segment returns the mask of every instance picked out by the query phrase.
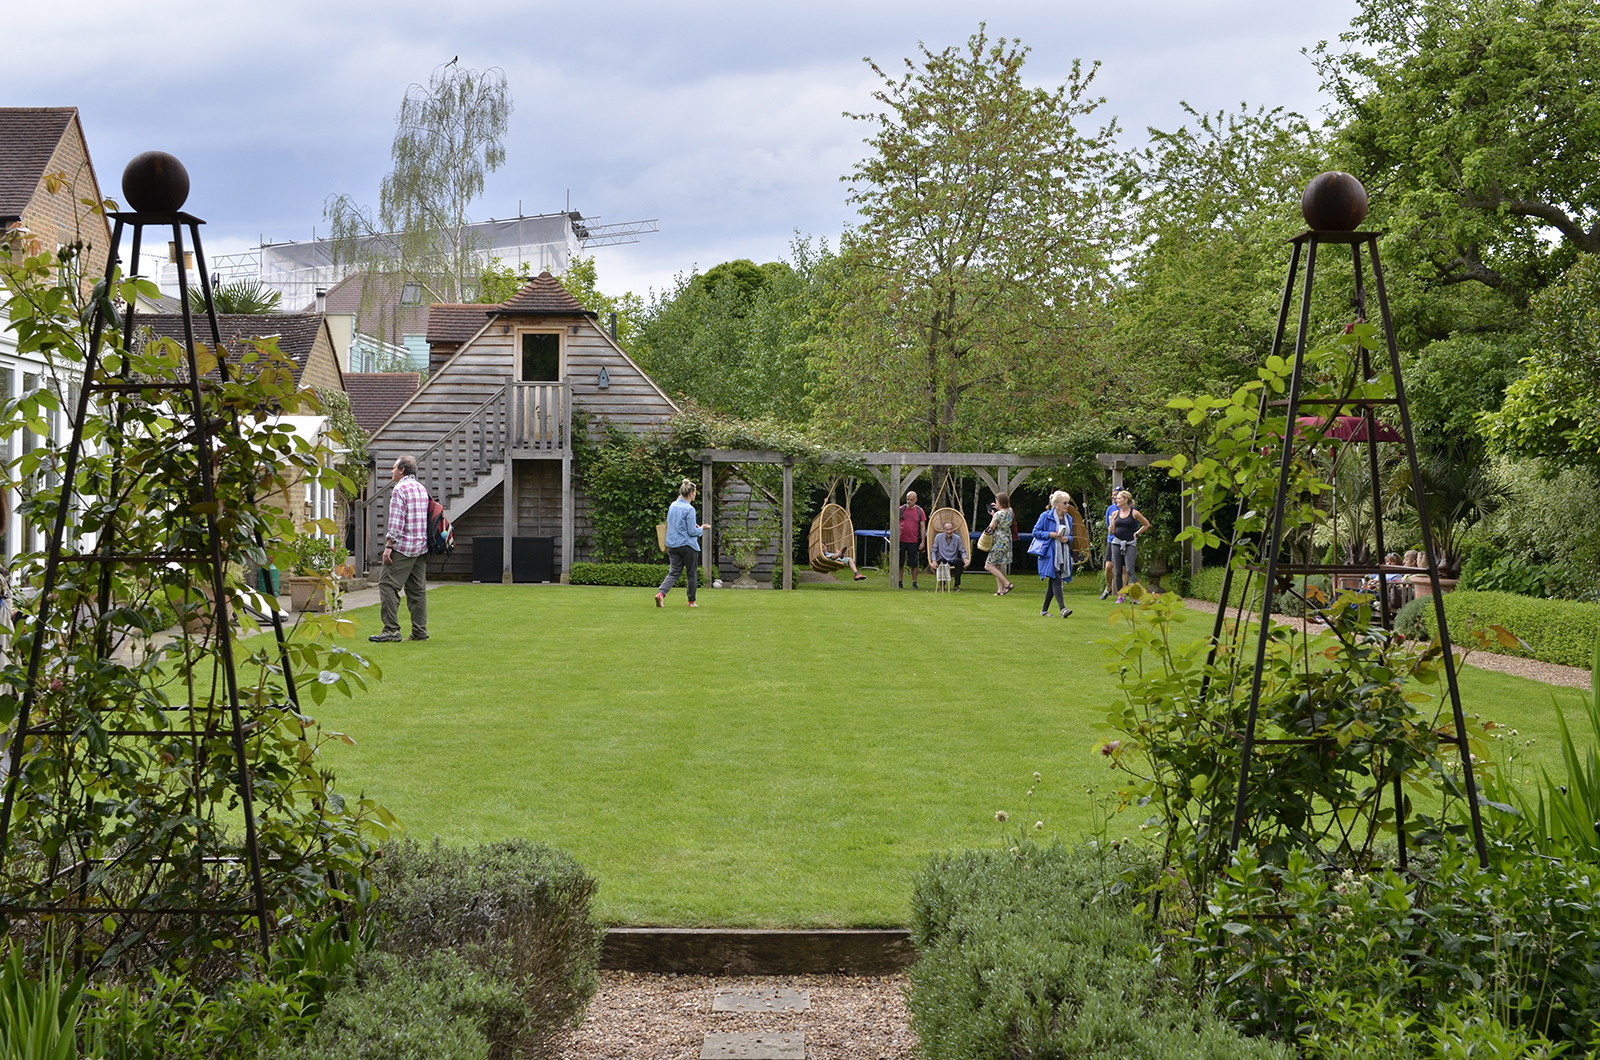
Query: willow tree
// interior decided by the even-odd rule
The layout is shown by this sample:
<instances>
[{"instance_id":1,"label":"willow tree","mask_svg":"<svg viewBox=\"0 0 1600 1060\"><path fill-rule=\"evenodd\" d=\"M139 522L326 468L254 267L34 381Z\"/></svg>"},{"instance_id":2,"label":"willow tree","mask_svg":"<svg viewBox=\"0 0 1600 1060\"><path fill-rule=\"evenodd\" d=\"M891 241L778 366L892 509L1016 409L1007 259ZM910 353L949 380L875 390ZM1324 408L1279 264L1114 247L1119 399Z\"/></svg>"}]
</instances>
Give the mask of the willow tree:
<instances>
[{"instance_id":1,"label":"willow tree","mask_svg":"<svg viewBox=\"0 0 1600 1060\"><path fill-rule=\"evenodd\" d=\"M472 296L484 264L469 230L468 209L483 193L486 176L505 163L504 143L513 106L504 72L496 67L482 72L464 69L454 60L434 70L427 86L411 84L402 100L391 150L392 169L381 184L377 213L342 194L329 198L324 213L331 226L335 267L350 266L367 274L366 297L375 297L388 285L414 283L427 301L460 302Z\"/></svg>"},{"instance_id":2,"label":"willow tree","mask_svg":"<svg viewBox=\"0 0 1600 1060\"><path fill-rule=\"evenodd\" d=\"M926 49L896 77L868 59L882 83L873 96L883 109L848 116L874 126L869 153L844 179L861 221L840 243L846 279L816 352L820 415L859 442L939 451L997 443L1007 437L1059 426L1077 411L1070 407L1094 325L1101 322L1120 225L1108 178L1115 167L1114 121L1088 132L1078 126L1104 102L1088 94L1096 69L1075 60L1066 81L1051 88L1029 87L1022 78L1028 48L1003 38L990 42L982 28L962 48Z\"/></svg>"}]
</instances>

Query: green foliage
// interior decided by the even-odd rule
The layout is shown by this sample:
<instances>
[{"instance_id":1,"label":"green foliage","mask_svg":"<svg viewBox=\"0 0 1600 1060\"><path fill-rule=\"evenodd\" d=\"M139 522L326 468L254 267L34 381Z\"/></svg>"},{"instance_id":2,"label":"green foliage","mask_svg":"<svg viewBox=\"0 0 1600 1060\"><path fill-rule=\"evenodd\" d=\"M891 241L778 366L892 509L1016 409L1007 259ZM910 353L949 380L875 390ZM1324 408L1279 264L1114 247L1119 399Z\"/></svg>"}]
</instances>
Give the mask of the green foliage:
<instances>
[{"instance_id":1,"label":"green foliage","mask_svg":"<svg viewBox=\"0 0 1600 1060\"><path fill-rule=\"evenodd\" d=\"M265 314L278 312L281 294L253 279L242 279L234 282L219 284L213 288L213 298L216 310L220 314ZM190 287L189 292L190 311L198 316L206 312L204 293L199 287Z\"/></svg>"},{"instance_id":2,"label":"green foliage","mask_svg":"<svg viewBox=\"0 0 1600 1060\"><path fill-rule=\"evenodd\" d=\"M533 1055L493 1051L493 1029L518 1021L523 1006L514 986L447 949L414 957L374 952L363 959L346 985L331 995L322 1014L305 1037L272 1053L273 1060L482 1060L490 1056Z\"/></svg>"},{"instance_id":3,"label":"green foliage","mask_svg":"<svg viewBox=\"0 0 1600 1060\"><path fill-rule=\"evenodd\" d=\"M810 413L815 373L807 357L837 284L838 262L824 241L814 248L810 239L794 239L789 260L758 265L744 259L715 266L704 274L681 275L647 306L633 349L641 364L664 389L722 415L749 418L769 418L788 423L803 423Z\"/></svg>"},{"instance_id":4,"label":"green foliage","mask_svg":"<svg viewBox=\"0 0 1600 1060\"><path fill-rule=\"evenodd\" d=\"M1577 254L1600 251L1595 225L1600 163L1600 114L1593 105L1593 86L1600 73L1600 27L1587 0L1364 0L1350 30L1334 45L1315 50L1326 88L1334 92L1345 164L1370 187L1384 189L1374 227L1391 230L1399 263L1440 284L1478 282L1518 299L1539 288Z\"/></svg>"},{"instance_id":5,"label":"green foliage","mask_svg":"<svg viewBox=\"0 0 1600 1060\"><path fill-rule=\"evenodd\" d=\"M1530 798L1522 786L1503 782L1489 797L1515 802L1522 814L1511 825L1526 845L1550 857L1570 856L1590 864L1600 864L1600 832L1594 825L1600 818L1600 729L1600 639L1597 639L1591 666L1591 686L1583 704L1587 731L1582 742L1575 738L1558 703L1556 709L1562 753L1562 772L1554 778L1545 770L1535 783L1536 797Z\"/></svg>"},{"instance_id":6,"label":"green foliage","mask_svg":"<svg viewBox=\"0 0 1600 1060\"><path fill-rule=\"evenodd\" d=\"M684 478L699 482L699 451L674 431L636 434L616 425L606 424L603 443L586 453L578 469L589 504L592 555L607 565L661 556L656 544L655 525L662 521Z\"/></svg>"},{"instance_id":7,"label":"green foliage","mask_svg":"<svg viewBox=\"0 0 1600 1060\"><path fill-rule=\"evenodd\" d=\"M330 577L335 568L346 561L349 554L340 541L333 537L302 533L296 535L291 543L294 559L289 573L299 576L315 576Z\"/></svg>"},{"instance_id":8,"label":"green foliage","mask_svg":"<svg viewBox=\"0 0 1600 1060\"><path fill-rule=\"evenodd\" d=\"M385 935L383 947L411 962L449 948L513 991L520 1002L515 1012L503 1010L485 1024L485 1034L504 1055L546 1055L563 1028L577 1023L599 983L596 970L603 930L591 917L590 906L599 884L569 857L556 850L524 840L507 840L466 849L448 848L436 839L430 847L406 841L387 847L376 876Z\"/></svg>"},{"instance_id":9,"label":"green foliage","mask_svg":"<svg viewBox=\"0 0 1600 1060\"><path fill-rule=\"evenodd\" d=\"M1274 108L1202 114L1185 105L1189 123L1171 132L1151 130L1149 146L1131 156L1121 179L1136 194L1137 241L1112 335L1128 357L1119 370L1130 377L1121 389L1131 393L1133 378L1145 383L1132 396L1160 399L1178 392L1224 392L1249 380L1268 352L1284 268L1283 241L1303 228L1298 209L1300 190L1324 162L1319 136L1300 115Z\"/></svg>"},{"instance_id":10,"label":"green foliage","mask_svg":"<svg viewBox=\"0 0 1600 1060\"><path fill-rule=\"evenodd\" d=\"M670 570L669 564L623 563L573 563L570 573L570 584L658 588ZM687 574L680 574L678 585L685 584Z\"/></svg>"},{"instance_id":11,"label":"green foliage","mask_svg":"<svg viewBox=\"0 0 1600 1060\"><path fill-rule=\"evenodd\" d=\"M47 942L43 965L36 979L25 965L21 945L9 944L5 963L0 966L0 1057L4 1060L76 1060L78 1025L82 1017L84 981L82 975L69 977Z\"/></svg>"},{"instance_id":12,"label":"green foliage","mask_svg":"<svg viewBox=\"0 0 1600 1060\"><path fill-rule=\"evenodd\" d=\"M1530 1036L1570 1041L1581 1050L1594 1044L1600 996L1600 882L1591 865L1536 856L1511 848L1498 848L1490 868L1480 868L1470 848L1446 839L1424 860L1414 860L1409 873L1333 871L1302 851L1276 866L1245 847L1217 880L1201 930L1199 955L1213 965L1224 1011L1249 1031L1285 1037L1305 1035L1308 1056L1328 1058L1350 1056L1352 1028L1341 1024L1341 1013L1352 1012L1358 1028L1371 1028L1385 1012L1392 1030L1433 1027L1436 1040L1413 1043L1363 1043L1364 1055L1377 1057L1550 1056L1556 1053ZM1468 1054L1463 1047L1497 1037L1509 1039L1519 1051Z\"/></svg>"},{"instance_id":13,"label":"green foliage","mask_svg":"<svg viewBox=\"0 0 1600 1060\"><path fill-rule=\"evenodd\" d=\"M65 541L79 541L113 528L119 548L138 554L209 554L205 515L214 515L224 557L224 601L211 601L207 565L143 567L70 565L56 585L46 626L34 600L17 611L11 648L0 671L0 725L13 723L31 692L31 722L79 734L79 740L40 740L22 753L2 891L17 904L50 904L73 898L117 909L249 908L253 903L238 812L242 800L220 663L219 622L243 628L260 597L242 582L244 564L288 566L294 520L265 500L299 476L341 481L331 452L272 424L271 412L316 408L312 392L296 389L293 362L267 340L224 352L228 380L203 387L201 415L225 427L214 435L211 464L217 500L204 500L198 451L172 443L177 421L166 404L135 399L88 404ZM251 727L247 750L267 901L276 918L306 915L362 890L370 848L394 820L371 800L344 799L319 757L320 747L341 735L323 732L287 698L280 652L264 637L237 651L240 699ZM86 296L58 255L18 253L0 258L0 274L19 353L44 358L59 378L82 372L90 351L92 312L154 291L147 281L114 279ZM63 927L79 933L64 939L95 978L131 967L189 967L205 978L231 975L255 926L249 918L111 915ZM9 464L8 477L31 484L19 513L31 540L47 540L63 498L64 451L49 440L44 417L64 413L56 393L47 388L9 401L0 417L0 437L26 429L43 438ZM354 634L350 622L328 619L307 623L286 651L304 694L319 704L331 690L347 695L380 675L377 667L335 643ZM188 377L187 356L170 340L152 339L123 350L119 327L101 334L95 371L103 382L128 377L166 386ZM11 571L22 585L41 586L46 555L23 551ZM188 621L182 635L159 646L147 638L175 603ZM41 666L31 690L26 663L41 637ZM199 372L221 374L216 350L198 356ZM102 866L74 883L68 865ZM123 728L154 735L112 736Z\"/></svg>"},{"instance_id":14,"label":"green foliage","mask_svg":"<svg viewBox=\"0 0 1600 1060\"><path fill-rule=\"evenodd\" d=\"M1247 793L1244 836L1280 864L1293 851L1312 848L1347 864L1370 865L1378 837L1395 833L1394 807L1382 805L1390 781L1400 778L1425 806L1408 815L1407 834L1413 839L1438 832L1438 800L1462 794L1433 718L1420 707L1431 698L1416 687L1437 685L1441 663L1438 648L1405 642L1372 625L1372 605L1354 594L1346 594L1323 611L1334 641L1313 643L1306 636L1278 626L1269 640L1263 670L1252 781ZM1215 867L1225 861L1238 784L1238 740L1249 704L1249 681L1237 681L1242 665L1254 666L1255 638L1233 634L1217 644L1182 634L1187 614L1175 597L1133 593L1133 602L1115 609L1113 622L1125 628L1110 644L1121 697L1102 725L1116 733L1097 749L1124 778L1115 793L1117 811L1138 810L1163 844L1161 868L1177 870L1185 887L1176 896L1188 910L1209 889ZM1273 744L1281 739L1321 739L1321 745Z\"/></svg>"},{"instance_id":15,"label":"green foliage","mask_svg":"<svg viewBox=\"0 0 1600 1060\"><path fill-rule=\"evenodd\" d=\"M1472 643L1466 637L1472 630L1486 631L1497 625L1511 632L1520 643L1508 645L1497 641L1490 649L1499 653L1571 666L1588 667L1591 661L1591 649L1600 630L1600 604L1560 600L1546 600L1504 592L1458 591L1444 594L1446 617L1453 638L1458 643ZM1429 637L1436 633L1433 609L1430 605L1417 612Z\"/></svg>"},{"instance_id":16,"label":"green foliage","mask_svg":"<svg viewBox=\"0 0 1600 1060\"><path fill-rule=\"evenodd\" d=\"M870 125L869 152L845 179L861 222L841 240L842 283L816 354L820 403L828 409L827 427L848 432L860 445L934 451L981 448L997 434L1027 434L1061 421L1068 405L1093 390L1093 369L1085 364L1103 323L1121 217L1107 179L1115 167L1115 121L1095 131L1081 131L1101 102L1090 94L1094 73L1076 60L1063 84L1035 88L1023 74L1028 49L1004 38L991 41L982 27L964 45L935 53L924 47L897 75L868 60L878 79L877 112L851 115Z\"/></svg>"},{"instance_id":17,"label":"green foliage","mask_svg":"<svg viewBox=\"0 0 1600 1060\"><path fill-rule=\"evenodd\" d=\"M1151 866L1106 852L1074 851L1020 839L1010 849L936 856L914 882L913 937L919 951L907 1004L923 1057L933 1060L1007 1056L1069 1057L1102 1060L1236 1060L1292 1057L1284 1046L1245 1038L1202 1006L1192 1004L1192 981L1181 963L1152 961L1153 931L1133 907L1139 889L1128 878L1149 880Z\"/></svg>"},{"instance_id":18,"label":"green foliage","mask_svg":"<svg viewBox=\"0 0 1600 1060\"><path fill-rule=\"evenodd\" d=\"M1600 385L1600 281L1600 259L1591 253L1582 258L1533 302L1538 337L1525 363L1525 374L1506 389L1504 404L1484 420L1490 438L1501 449L1518 455L1546 457L1560 466L1577 466L1600 471L1600 416L1596 413L1594 397Z\"/></svg>"},{"instance_id":19,"label":"green foliage","mask_svg":"<svg viewBox=\"0 0 1600 1060\"><path fill-rule=\"evenodd\" d=\"M1518 555L1502 555L1486 566L1470 567L1464 565L1458 589L1509 593L1540 598L1560 599L1573 598L1590 587L1576 579L1571 568L1555 563L1536 563Z\"/></svg>"},{"instance_id":20,"label":"green foliage","mask_svg":"<svg viewBox=\"0 0 1600 1060\"><path fill-rule=\"evenodd\" d=\"M369 458L367 451L368 435L355 419L348 394L342 390L318 387L315 393L321 413L329 418L329 427L332 433L331 440L344 451L338 465L338 472L352 484L365 483ZM347 493L346 498L355 496Z\"/></svg>"}]
</instances>

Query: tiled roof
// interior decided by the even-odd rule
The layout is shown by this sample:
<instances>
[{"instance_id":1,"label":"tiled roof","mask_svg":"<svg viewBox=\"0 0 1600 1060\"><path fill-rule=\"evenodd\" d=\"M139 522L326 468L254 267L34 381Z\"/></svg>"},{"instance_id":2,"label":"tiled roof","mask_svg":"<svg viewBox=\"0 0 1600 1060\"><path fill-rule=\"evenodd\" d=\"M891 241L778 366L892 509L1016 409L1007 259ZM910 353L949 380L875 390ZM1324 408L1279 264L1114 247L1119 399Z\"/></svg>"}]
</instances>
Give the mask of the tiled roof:
<instances>
[{"instance_id":1,"label":"tiled roof","mask_svg":"<svg viewBox=\"0 0 1600 1060\"><path fill-rule=\"evenodd\" d=\"M277 337L279 350L293 359L297 365L296 381L304 370L323 323L323 316L315 313L272 313L268 314L219 314L219 328L225 345L231 347L247 339ZM135 327L148 326L157 337L168 337L182 343L184 339L182 314L135 314ZM210 343L210 328L202 314L194 319L195 339L200 342Z\"/></svg>"},{"instance_id":2,"label":"tiled roof","mask_svg":"<svg viewBox=\"0 0 1600 1060\"><path fill-rule=\"evenodd\" d=\"M19 216L32 198L45 174L49 161L76 112L74 107L60 108L0 108L0 216Z\"/></svg>"},{"instance_id":3,"label":"tiled roof","mask_svg":"<svg viewBox=\"0 0 1600 1060\"><path fill-rule=\"evenodd\" d=\"M487 321L489 313L499 307L489 304L461 304L440 303L429 306L426 337L429 345L460 345L475 335Z\"/></svg>"},{"instance_id":4,"label":"tiled roof","mask_svg":"<svg viewBox=\"0 0 1600 1060\"><path fill-rule=\"evenodd\" d=\"M325 313L353 313L357 318L357 330L381 339L399 344L405 335L422 334L428 330L429 308L426 304L400 305L405 285L397 274L387 273L371 276L357 271L328 290L325 301ZM312 302L304 307L303 312L313 312L316 305Z\"/></svg>"},{"instance_id":5,"label":"tiled roof","mask_svg":"<svg viewBox=\"0 0 1600 1060\"><path fill-rule=\"evenodd\" d=\"M345 373L343 377L346 392L349 396L352 412L358 424L370 435L380 428L420 387L420 374L413 372L393 373Z\"/></svg>"},{"instance_id":6,"label":"tiled roof","mask_svg":"<svg viewBox=\"0 0 1600 1060\"><path fill-rule=\"evenodd\" d=\"M582 315L585 311L560 282L546 271L531 280L513 297L491 311L497 314L527 314Z\"/></svg>"}]
</instances>

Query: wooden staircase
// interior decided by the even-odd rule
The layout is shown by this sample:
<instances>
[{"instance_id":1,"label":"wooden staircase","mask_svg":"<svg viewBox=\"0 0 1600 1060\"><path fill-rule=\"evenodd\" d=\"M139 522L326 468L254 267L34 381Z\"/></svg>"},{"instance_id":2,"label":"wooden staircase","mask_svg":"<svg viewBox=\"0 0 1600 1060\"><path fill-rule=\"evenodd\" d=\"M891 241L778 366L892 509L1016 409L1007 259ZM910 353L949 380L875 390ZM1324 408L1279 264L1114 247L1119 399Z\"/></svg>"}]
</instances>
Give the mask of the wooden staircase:
<instances>
[{"instance_id":1,"label":"wooden staircase","mask_svg":"<svg viewBox=\"0 0 1600 1060\"><path fill-rule=\"evenodd\" d=\"M568 383L506 383L418 457L417 478L444 507L448 519L454 524L505 480L509 459L560 458L568 453L571 433L571 392ZM370 546L375 554L380 551L385 535L389 496L394 486L387 468L375 468L368 494Z\"/></svg>"}]
</instances>

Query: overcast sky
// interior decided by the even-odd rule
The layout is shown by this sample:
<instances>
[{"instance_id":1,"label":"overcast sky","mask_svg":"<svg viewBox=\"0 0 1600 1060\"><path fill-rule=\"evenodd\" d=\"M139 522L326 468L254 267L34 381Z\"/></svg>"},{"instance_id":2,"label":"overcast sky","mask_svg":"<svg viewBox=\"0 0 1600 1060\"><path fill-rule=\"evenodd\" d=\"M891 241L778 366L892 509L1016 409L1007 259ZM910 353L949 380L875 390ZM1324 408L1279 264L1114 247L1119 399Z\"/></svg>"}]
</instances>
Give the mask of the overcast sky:
<instances>
[{"instance_id":1,"label":"overcast sky","mask_svg":"<svg viewBox=\"0 0 1600 1060\"><path fill-rule=\"evenodd\" d=\"M207 247L213 254L324 232L323 202L338 191L375 204L401 96L443 61L506 71L514 103L505 167L491 175L473 219L555 211L570 205L603 223L659 217L661 231L638 244L595 250L603 290L660 288L675 273L737 257L780 258L793 232L834 236L851 220L839 179L860 155L866 127L841 115L869 108L874 79L862 58L896 65L922 41L935 50L964 42L985 18L991 35L1019 38L1032 48L1026 74L1038 83L1060 83L1074 58L1103 61L1096 85L1132 143L1151 125L1168 129L1181 123L1180 99L1203 109L1267 103L1315 115L1322 105L1316 74L1300 49L1337 36L1355 12L1355 0L1300 6L1265 0L1062 0L1047 3L837 2L786 5L722 4L322 0L174 2L153 5L15 0L7 5L7 106L78 106L104 193L120 199L120 170L141 149L167 149L185 161L194 186L187 208L209 221Z\"/></svg>"}]
</instances>

